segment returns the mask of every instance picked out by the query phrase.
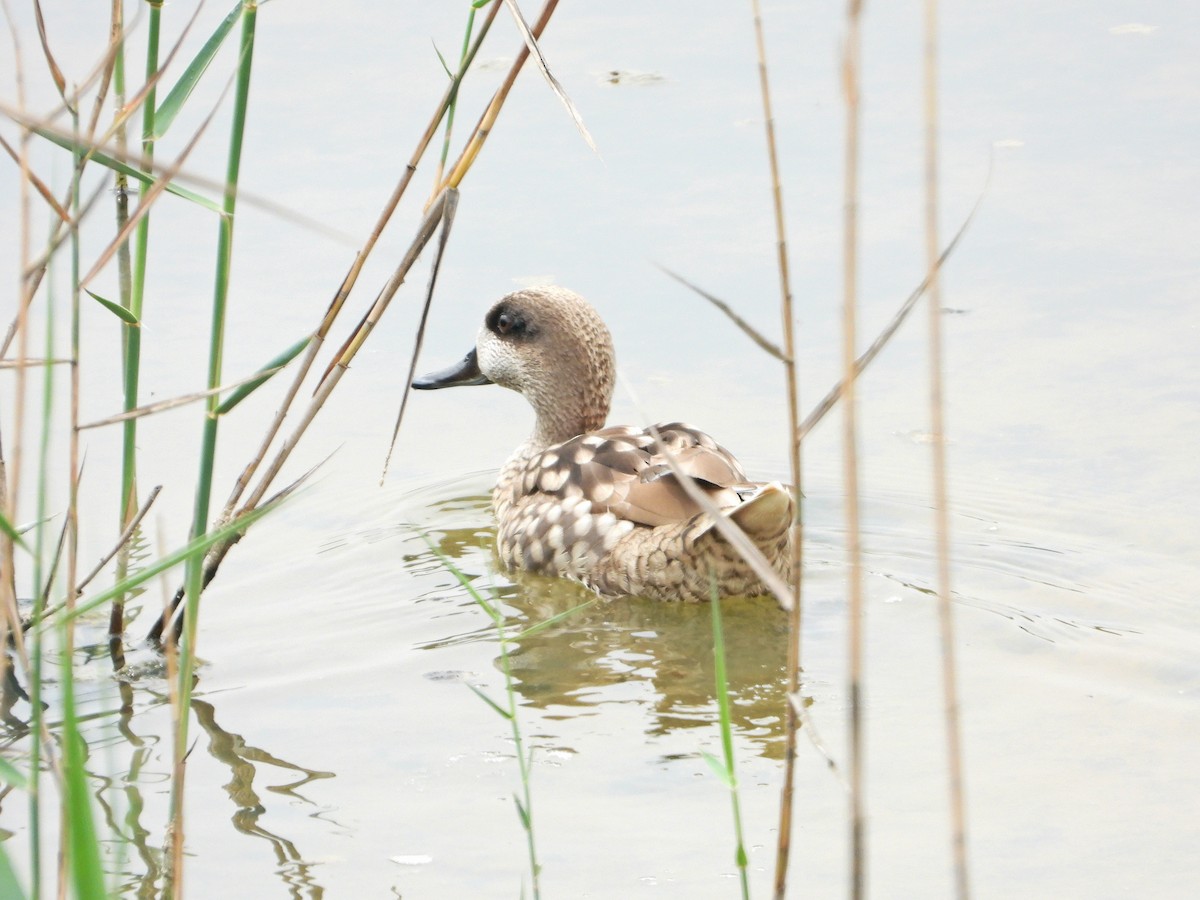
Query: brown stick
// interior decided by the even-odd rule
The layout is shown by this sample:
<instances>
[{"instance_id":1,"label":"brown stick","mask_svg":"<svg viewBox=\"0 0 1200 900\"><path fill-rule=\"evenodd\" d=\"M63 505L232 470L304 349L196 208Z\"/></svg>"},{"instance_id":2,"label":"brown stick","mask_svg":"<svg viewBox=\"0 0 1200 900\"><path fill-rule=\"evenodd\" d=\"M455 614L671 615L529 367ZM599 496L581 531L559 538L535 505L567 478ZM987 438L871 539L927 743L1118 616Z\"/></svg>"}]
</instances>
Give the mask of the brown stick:
<instances>
[{"instance_id":1,"label":"brown stick","mask_svg":"<svg viewBox=\"0 0 1200 900\"><path fill-rule=\"evenodd\" d=\"M788 699L785 716L785 756L774 879L774 896L780 900L786 895L787 875L791 849L793 799L797 733L802 723L799 716L802 619L803 536L801 444L797 428L799 416L799 390L795 351L793 296L791 291L784 211L760 5L758 0L752 0L761 94L765 120L766 138L771 179L781 297L781 311L784 345L783 355L789 426L789 453L795 514L791 529L792 604L789 613L789 635L787 649Z\"/></svg>"},{"instance_id":2,"label":"brown stick","mask_svg":"<svg viewBox=\"0 0 1200 900\"><path fill-rule=\"evenodd\" d=\"M849 0L847 35L843 58L843 73L847 112L845 141L843 283L843 445L847 548L849 563L848 599L849 633L848 661L849 717L849 764L851 839L851 896L857 900L865 896L867 859L864 791L863 676L864 614L859 503L855 360L856 329L858 225L857 221L860 120L859 88L861 43L861 0Z\"/></svg>"},{"instance_id":3,"label":"brown stick","mask_svg":"<svg viewBox=\"0 0 1200 900\"><path fill-rule=\"evenodd\" d=\"M937 548L937 587L939 616L951 831L951 843L955 874L955 889L958 900L967 900L970 894L966 851L967 847L960 720L956 670L949 541L949 507L946 468L941 318L942 314L941 284L938 262L938 199L937 0L925 0L924 86L925 90L925 222L927 267L931 270L928 304L929 312L931 440Z\"/></svg>"}]
</instances>

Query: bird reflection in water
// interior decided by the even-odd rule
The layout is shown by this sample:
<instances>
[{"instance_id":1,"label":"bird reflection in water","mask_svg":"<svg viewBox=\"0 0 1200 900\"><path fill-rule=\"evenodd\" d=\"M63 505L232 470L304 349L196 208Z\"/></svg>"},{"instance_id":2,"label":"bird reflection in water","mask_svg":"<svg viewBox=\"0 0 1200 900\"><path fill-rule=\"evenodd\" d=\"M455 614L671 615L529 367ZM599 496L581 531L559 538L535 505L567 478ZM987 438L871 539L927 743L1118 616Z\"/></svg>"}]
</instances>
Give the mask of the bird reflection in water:
<instances>
[{"instance_id":1,"label":"bird reflection in water","mask_svg":"<svg viewBox=\"0 0 1200 900\"><path fill-rule=\"evenodd\" d=\"M470 527L427 532L437 554L412 542L415 552L405 557L411 571L427 571L439 564L438 554L451 561L480 591L494 590L514 634L591 600L596 601L548 628L523 637L509 653L516 689L527 704L548 711L548 719L590 714L603 703L635 702L648 708L647 736L655 737L717 721L711 614L708 604L661 602L632 597L605 601L572 582L520 573L501 574L491 548L494 532ZM733 598L722 603L733 729L763 756L777 758L783 755L787 618L771 598ZM495 628L490 624L426 644L426 650L467 642L495 639ZM643 685L644 691L613 690L632 683Z\"/></svg>"}]
</instances>

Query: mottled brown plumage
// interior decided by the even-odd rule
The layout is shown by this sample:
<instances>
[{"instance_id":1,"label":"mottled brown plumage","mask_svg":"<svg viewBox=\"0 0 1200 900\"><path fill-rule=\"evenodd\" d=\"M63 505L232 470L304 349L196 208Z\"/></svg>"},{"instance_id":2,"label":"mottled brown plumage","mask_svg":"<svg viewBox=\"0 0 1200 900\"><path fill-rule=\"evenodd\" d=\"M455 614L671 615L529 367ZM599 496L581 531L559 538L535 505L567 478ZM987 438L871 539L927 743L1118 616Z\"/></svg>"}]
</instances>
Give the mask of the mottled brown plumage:
<instances>
[{"instance_id":1,"label":"mottled brown plumage","mask_svg":"<svg viewBox=\"0 0 1200 900\"><path fill-rule=\"evenodd\" d=\"M579 296L558 286L518 291L501 299L488 313L474 349L459 366L414 381L414 388L430 389L461 384L497 383L523 393L538 415L533 434L502 467L492 498L498 525L497 552L506 566L580 581L603 595L640 595L660 599L702 600L709 598L712 572L721 596L766 594L761 582L714 526L710 515L688 495L671 470L651 430L627 426L603 427L609 410L615 377L615 358L609 331L591 306ZM748 534L777 572L787 578L792 498L781 485L750 482L735 458L706 434L680 422L653 426L662 444L709 499Z\"/></svg>"}]
</instances>

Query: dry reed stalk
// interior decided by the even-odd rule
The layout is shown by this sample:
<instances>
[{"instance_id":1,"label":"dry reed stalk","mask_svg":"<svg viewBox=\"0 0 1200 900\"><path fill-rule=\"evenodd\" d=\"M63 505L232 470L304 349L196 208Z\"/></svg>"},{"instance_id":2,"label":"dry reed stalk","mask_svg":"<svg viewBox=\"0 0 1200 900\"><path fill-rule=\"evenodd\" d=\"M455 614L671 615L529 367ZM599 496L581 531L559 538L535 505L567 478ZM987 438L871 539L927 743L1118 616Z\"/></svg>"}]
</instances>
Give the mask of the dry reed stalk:
<instances>
[{"instance_id":1,"label":"dry reed stalk","mask_svg":"<svg viewBox=\"0 0 1200 900\"><path fill-rule=\"evenodd\" d=\"M391 300L441 221L447 190L441 189L435 203L430 206L405 256L355 330L335 355L316 388L312 399L291 433L280 446L271 462L246 500L238 506L238 501L265 458L286 414L286 407L278 413L269 430L269 436L237 482L220 521L227 521L253 510L262 500L293 450L337 384L349 363ZM435 134L452 94L452 84L422 137L415 153L363 250L356 258L324 316L287 396L289 405L334 320L344 304L369 252L395 208L416 169L417 163ZM447 179L448 185L457 186L470 168L501 108L529 52L527 43L518 54ZM209 584L229 550L240 536L214 546L205 563L204 585ZM557 0L548 0L531 31L539 38L557 5ZM487 32L499 3L493 2L493 11L486 20L467 60L468 66ZM171 618L165 617L157 622L147 638L159 642Z\"/></svg>"},{"instance_id":2,"label":"dry reed stalk","mask_svg":"<svg viewBox=\"0 0 1200 900\"><path fill-rule=\"evenodd\" d=\"M847 548L849 565L848 594L849 639L848 643L850 794L851 841L851 897L865 897L867 864L864 787L863 695L863 602L859 496L855 367L858 227L858 172L860 161L860 109L861 0L850 0L847 12L847 35L843 55L843 81L847 113L846 118L844 192L843 299L843 445Z\"/></svg>"},{"instance_id":3,"label":"dry reed stalk","mask_svg":"<svg viewBox=\"0 0 1200 900\"><path fill-rule=\"evenodd\" d=\"M90 582L101 573L106 565L115 557L132 537L140 524L157 498L162 489L162 485L156 485L152 490L135 515L129 522L111 550L105 554L97 564L75 587L75 595L79 596Z\"/></svg>"},{"instance_id":4,"label":"dry reed stalk","mask_svg":"<svg viewBox=\"0 0 1200 900\"><path fill-rule=\"evenodd\" d=\"M451 169L451 173L442 187L458 187L481 150L519 73L530 53L529 42L525 42L511 66L508 73L479 120L469 141ZM558 0L547 0L531 32L535 40L539 39L558 4Z\"/></svg>"},{"instance_id":5,"label":"dry reed stalk","mask_svg":"<svg viewBox=\"0 0 1200 900\"><path fill-rule=\"evenodd\" d=\"M952 850L956 897L966 900L970 894L966 853L967 845L959 704L956 671L949 540L949 507L946 468L941 318L942 314L941 286L938 262L938 90L937 0L925 0L924 88L925 100L925 215L926 261L931 272L929 290L930 397L935 515L937 538L937 586L948 771Z\"/></svg>"},{"instance_id":6,"label":"dry reed stalk","mask_svg":"<svg viewBox=\"0 0 1200 900\"><path fill-rule=\"evenodd\" d=\"M70 215L53 195L49 188L44 181L31 171L29 175L31 183L38 193L60 219L64 222L70 222ZM17 151L0 135L0 145L15 163L20 164L20 160Z\"/></svg>"},{"instance_id":7,"label":"dry reed stalk","mask_svg":"<svg viewBox=\"0 0 1200 900\"><path fill-rule=\"evenodd\" d=\"M456 212L459 194L457 190L446 190L438 243L430 269L430 276L411 355L409 368L404 380L400 405L380 478L381 487L385 479L411 392L420 353L422 348L427 322L433 299L436 283Z\"/></svg>"},{"instance_id":8,"label":"dry reed stalk","mask_svg":"<svg viewBox=\"0 0 1200 900\"><path fill-rule=\"evenodd\" d=\"M982 203L987 190L986 182L972 209L953 238L930 267L921 283L913 290L888 323L865 351L856 358L850 376L838 381L798 426L798 438L802 441L845 394L845 387L848 382L858 378L878 355L894 335L927 290L933 278L953 252L971 224ZM987 181L990 181L990 168Z\"/></svg>"},{"instance_id":9,"label":"dry reed stalk","mask_svg":"<svg viewBox=\"0 0 1200 900\"><path fill-rule=\"evenodd\" d=\"M266 455L280 428L329 331L349 296L367 259L398 206L443 117L456 95L459 82L479 50L500 8L500 0L493 0L489 12L462 63L458 78L449 85L424 131L419 139L400 179L381 211L373 228L349 268L315 332L309 347L299 365L295 377L265 435L259 450L240 474L222 512L222 519L226 520L232 515L237 504Z\"/></svg>"},{"instance_id":10,"label":"dry reed stalk","mask_svg":"<svg viewBox=\"0 0 1200 900\"><path fill-rule=\"evenodd\" d=\"M801 725L800 710L800 689L802 614L803 536L801 446L797 425L799 417L799 388L795 357L794 313L782 192L766 57L765 41L759 0L752 0L759 78L764 115L776 236L784 348L781 357L784 366L789 427L789 454L795 515L791 529L791 570L794 574L787 649L788 702L786 715L784 777L782 786L774 879L774 896L780 900L786 895L787 875L791 850L794 778L797 733Z\"/></svg>"}]
</instances>

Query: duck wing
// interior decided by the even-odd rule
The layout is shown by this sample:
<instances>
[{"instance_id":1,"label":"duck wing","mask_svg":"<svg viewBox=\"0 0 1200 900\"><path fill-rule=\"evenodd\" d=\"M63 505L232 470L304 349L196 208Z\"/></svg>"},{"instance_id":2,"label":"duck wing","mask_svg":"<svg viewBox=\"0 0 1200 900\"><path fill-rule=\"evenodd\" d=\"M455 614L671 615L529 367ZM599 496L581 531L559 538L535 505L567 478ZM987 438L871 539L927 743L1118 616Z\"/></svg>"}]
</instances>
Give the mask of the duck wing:
<instances>
[{"instance_id":1,"label":"duck wing","mask_svg":"<svg viewBox=\"0 0 1200 900\"><path fill-rule=\"evenodd\" d=\"M620 425L585 434L551 447L529 461L521 484L526 494L541 493L564 499L587 499L595 512L609 512L622 519L653 527L686 520L704 511L686 492L669 466L650 430ZM663 446L674 456L682 470L689 475L719 508L735 507L742 501L736 489L747 485L746 475L734 457L705 433L679 422L654 426Z\"/></svg>"}]
</instances>

